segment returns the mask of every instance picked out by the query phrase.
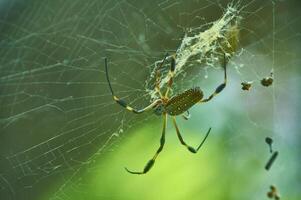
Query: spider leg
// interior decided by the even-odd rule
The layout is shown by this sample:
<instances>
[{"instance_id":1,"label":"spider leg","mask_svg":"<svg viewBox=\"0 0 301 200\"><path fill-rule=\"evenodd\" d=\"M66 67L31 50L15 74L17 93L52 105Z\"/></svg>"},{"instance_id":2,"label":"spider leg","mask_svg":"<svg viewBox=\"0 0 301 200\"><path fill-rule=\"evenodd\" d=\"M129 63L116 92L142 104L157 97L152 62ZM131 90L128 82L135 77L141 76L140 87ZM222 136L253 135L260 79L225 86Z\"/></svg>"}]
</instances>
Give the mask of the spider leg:
<instances>
[{"instance_id":1,"label":"spider leg","mask_svg":"<svg viewBox=\"0 0 301 200\"><path fill-rule=\"evenodd\" d=\"M156 72L156 81L155 85L156 93L157 91L162 99L163 96L160 90L160 79L161 73L160 75L160 70L162 67L168 55L168 53L166 53L165 56Z\"/></svg>"},{"instance_id":2,"label":"spider leg","mask_svg":"<svg viewBox=\"0 0 301 200\"><path fill-rule=\"evenodd\" d=\"M137 174L142 175L140 174L145 174L151 169L155 162L155 161L159 154L163 149L165 142L165 136L166 126L167 118L167 114L164 114L163 119L164 117L163 122L163 128L161 137L160 142L160 146L151 160L148 161L142 172L138 172L132 171L126 168L125 168L127 172L131 173L132 174Z\"/></svg>"},{"instance_id":3,"label":"spider leg","mask_svg":"<svg viewBox=\"0 0 301 200\"><path fill-rule=\"evenodd\" d=\"M109 79L108 69L107 58L105 58L105 67L106 77L109 87L110 90L114 100L120 105L130 111L137 114L144 113L142 112L147 111L151 109L162 100L159 99L157 100L152 103L144 108L139 110L132 107L128 105L125 101L114 95L113 89L112 88L111 83Z\"/></svg>"},{"instance_id":4,"label":"spider leg","mask_svg":"<svg viewBox=\"0 0 301 200\"><path fill-rule=\"evenodd\" d=\"M183 138L182 137L178 127L176 121L175 117L173 117L173 123L175 127L177 134L179 141L180 139L181 144L185 146L189 151L193 153L197 153L198 151L204 143L208 136L211 130L211 128L209 128L209 129L206 134L206 135L200 144L196 149L186 144Z\"/></svg>"},{"instance_id":5,"label":"spider leg","mask_svg":"<svg viewBox=\"0 0 301 200\"><path fill-rule=\"evenodd\" d=\"M176 66L175 55L171 56L171 63L170 67L169 76L170 78L168 82L167 89L164 96L167 97L173 83L174 71Z\"/></svg>"},{"instance_id":6,"label":"spider leg","mask_svg":"<svg viewBox=\"0 0 301 200\"><path fill-rule=\"evenodd\" d=\"M224 71L224 82L217 87L214 93L210 95L207 99L201 100L200 103L204 102L208 102L209 101L215 96L219 93L226 87L227 79L227 75L226 68L227 62L225 54L224 55L223 65Z\"/></svg>"}]
</instances>

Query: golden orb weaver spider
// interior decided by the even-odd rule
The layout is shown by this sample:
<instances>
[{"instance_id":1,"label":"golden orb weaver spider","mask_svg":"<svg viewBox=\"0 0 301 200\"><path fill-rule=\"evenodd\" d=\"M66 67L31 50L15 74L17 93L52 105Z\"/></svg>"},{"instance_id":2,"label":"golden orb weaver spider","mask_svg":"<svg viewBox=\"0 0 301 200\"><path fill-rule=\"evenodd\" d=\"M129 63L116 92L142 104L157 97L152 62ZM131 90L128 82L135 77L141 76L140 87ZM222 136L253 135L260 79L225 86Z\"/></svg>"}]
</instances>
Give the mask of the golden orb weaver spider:
<instances>
[{"instance_id":1,"label":"golden orb weaver spider","mask_svg":"<svg viewBox=\"0 0 301 200\"><path fill-rule=\"evenodd\" d=\"M189 118L182 113L187 112L189 115L188 109L198 103L202 103L210 101L213 97L219 93L225 88L227 80L226 66L227 64L226 57L224 53L223 67L224 71L224 82L217 87L214 92L207 98L203 100L203 92L199 87L195 87L187 90L179 94L169 97L168 93L171 88L173 81L174 73L176 66L175 56L171 56L171 60L169 74L168 73L169 79L167 88L163 96L161 92L159 86L159 79L157 78L155 86L156 91L160 94L160 98L156 100L149 105L142 109L138 110L128 105L125 101L114 95L114 93L109 79L108 70L107 58L105 58L105 66L106 78L112 95L114 100L120 105L126 109L136 114L139 114L149 110L153 109L155 114L159 115L163 115L163 128L159 147L152 159L149 160L141 172L132 171L126 168L125 167L126 171L132 174L145 174L151 169L154 164L156 159L163 148L165 143L165 132L166 128L167 116L168 115L172 116L175 129L179 140L181 144L185 146L189 151L193 153L197 153L205 141L209 134L211 130L211 128L207 131L206 135L200 144L196 149L186 144L182 137L176 122L175 116L182 115L185 119ZM162 62L160 68L167 58L168 54L166 54Z\"/></svg>"}]
</instances>

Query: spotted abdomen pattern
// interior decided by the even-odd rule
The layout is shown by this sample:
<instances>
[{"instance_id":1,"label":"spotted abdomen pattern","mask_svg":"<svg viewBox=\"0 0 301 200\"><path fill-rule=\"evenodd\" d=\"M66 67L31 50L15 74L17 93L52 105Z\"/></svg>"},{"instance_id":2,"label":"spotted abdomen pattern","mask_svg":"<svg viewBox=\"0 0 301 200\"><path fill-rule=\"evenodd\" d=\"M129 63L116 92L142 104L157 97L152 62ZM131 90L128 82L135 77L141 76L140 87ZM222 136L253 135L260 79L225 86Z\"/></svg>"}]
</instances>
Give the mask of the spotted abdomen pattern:
<instances>
[{"instance_id":1,"label":"spotted abdomen pattern","mask_svg":"<svg viewBox=\"0 0 301 200\"><path fill-rule=\"evenodd\" d=\"M174 116L182 114L198 102L203 98L203 94L202 90L198 87L197 87L185 91L177 95L172 97L167 103L165 106L165 110L169 115Z\"/></svg>"}]
</instances>

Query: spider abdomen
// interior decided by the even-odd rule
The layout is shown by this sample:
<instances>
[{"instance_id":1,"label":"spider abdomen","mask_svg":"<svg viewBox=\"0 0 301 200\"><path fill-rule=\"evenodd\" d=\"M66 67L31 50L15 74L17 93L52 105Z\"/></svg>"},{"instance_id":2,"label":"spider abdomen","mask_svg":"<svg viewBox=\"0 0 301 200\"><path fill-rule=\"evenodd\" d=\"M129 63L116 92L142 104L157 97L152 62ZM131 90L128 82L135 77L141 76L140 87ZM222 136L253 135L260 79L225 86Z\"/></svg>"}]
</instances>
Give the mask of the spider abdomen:
<instances>
[{"instance_id":1,"label":"spider abdomen","mask_svg":"<svg viewBox=\"0 0 301 200\"><path fill-rule=\"evenodd\" d=\"M197 87L185 91L177 95L172 97L166 104L165 107L165 112L173 116L182 114L198 102L203 99L203 94L202 90L198 87Z\"/></svg>"}]
</instances>

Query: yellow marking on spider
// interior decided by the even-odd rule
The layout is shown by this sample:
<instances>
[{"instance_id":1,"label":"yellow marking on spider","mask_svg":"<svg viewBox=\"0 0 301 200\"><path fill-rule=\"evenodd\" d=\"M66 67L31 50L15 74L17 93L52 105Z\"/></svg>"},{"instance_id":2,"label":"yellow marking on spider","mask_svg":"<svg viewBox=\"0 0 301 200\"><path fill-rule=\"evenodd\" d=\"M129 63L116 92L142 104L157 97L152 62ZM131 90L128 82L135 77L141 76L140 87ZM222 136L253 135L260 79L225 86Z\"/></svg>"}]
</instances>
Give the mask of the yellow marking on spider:
<instances>
[{"instance_id":1,"label":"yellow marking on spider","mask_svg":"<svg viewBox=\"0 0 301 200\"><path fill-rule=\"evenodd\" d=\"M133 108L128 106L126 106L126 109L130 111L133 111Z\"/></svg>"},{"instance_id":2,"label":"yellow marking on spider","mask_svg":"<svg viewBox=\"0 0 301 200\"><path fill-rule=\"evenodd\" d=\"M175 74L174 70L172 73L170 70L169 74L170 78L173 78Z\"/></svg>"}]
</instances>

